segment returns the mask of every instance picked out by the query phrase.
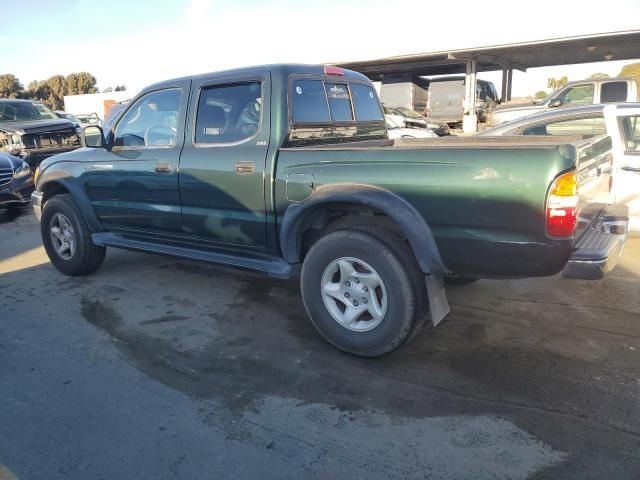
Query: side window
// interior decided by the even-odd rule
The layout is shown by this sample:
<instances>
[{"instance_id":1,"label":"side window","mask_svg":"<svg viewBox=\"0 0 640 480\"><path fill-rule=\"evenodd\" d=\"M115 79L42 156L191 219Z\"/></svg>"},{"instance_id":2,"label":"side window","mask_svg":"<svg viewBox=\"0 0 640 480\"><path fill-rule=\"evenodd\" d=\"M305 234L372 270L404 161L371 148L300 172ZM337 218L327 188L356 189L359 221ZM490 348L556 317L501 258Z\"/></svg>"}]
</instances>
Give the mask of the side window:
<instances>
[{"instance_id":1,"label":"side window","mask_svg":"<svg viewBox=\"0 0 640 480\"><path fill-rule=\"evenodd\" d=\"M360 84L352 83L351 86L356 119L358 121L383 121L383 115L377 98L372 87Z\"/></svg>"},{"instance_id":2,"label":"side window","mask_svg":"<svg viewBox=\"0 0 640 480\"><path fill-rule=\"evenodd\" d=\"M229 143L242 141L251 138L259 131L261 119L262 103L261 86L260 82L249 82L245 83L208 87L201 90L198 106L195 128L195 143Z\"/></svg>"},{"instance_id":3,"label":"side window","mask_svg":"<svg viewBox=\"0 0 640 480\"><path fill-rule=\"evenodd\" d=\"M602 84L601 89L601 103L606 103L625 102L627 98L627 87L628 87L626 82L608 82Z\"/></svg>"},{"instance_id":4,"label":"side window","mask_svg":"<svg viewBox=\"0 0 640 480\"><path fill-rule=\"evenodd\" d=\"M130 146L143 147L172 146L176 145L181 98L181 90L176 88L148 93L136 101L119 121L114 133L114 146Z\"/></svg>"},{"instance_id":5,"label":"side window","mask_svg":"<svg viewBox=\"0 0 640 480\"><path fill-rule=\"evenodd\" d=\"M631 153L640 154L640 116L628 116L622 118L620 121L623 135L626 153Z\"/></svg>"},{"instance_id":6,"label":"side window","mask_svg":"<svg viewBox=\"0 0 640 480\"><path fill-rule=\"evenodd\" d=\"M585 104L592 104L594 96L594 84L586 84L584 85L579 85L569 88L564 92L560 98L562 99L564 104L570 104L574 105Z\"/></svg>"},{"instance_id":7,"label":"side window","mask_svg":"<svg viewBox=\"0 0 640 480\"><path fill-rule=\"evenodd\" d=\"M598 117L580 118L576 118L532 126L522 131L522 135L551 135L555 136L572 135L592 136L596 135L603 134L605 129L603 117L599 116Z\"/></svg>"},{"instance_id":8,"label":"side window","mask_svg":"<svg viewBox=\"0 0 640 480\"><path fill-rule=\"evenodd\" d=\"M333 121L353 121L353 115L348 85L347 84L325 83L325 88L331 114L331 116Z\"/></svg>"},{"instance_id":9,"label":"side window","mask_svg":"<svg viewBox=\"0 0 640 480\"><path fill-rule=\"evenodd\" d=\"M292 101L292 118L295 123L326 123L331 121L327 100L323 83L321 80L297 80L293 82Z\"/></svg>"}]
</instances>

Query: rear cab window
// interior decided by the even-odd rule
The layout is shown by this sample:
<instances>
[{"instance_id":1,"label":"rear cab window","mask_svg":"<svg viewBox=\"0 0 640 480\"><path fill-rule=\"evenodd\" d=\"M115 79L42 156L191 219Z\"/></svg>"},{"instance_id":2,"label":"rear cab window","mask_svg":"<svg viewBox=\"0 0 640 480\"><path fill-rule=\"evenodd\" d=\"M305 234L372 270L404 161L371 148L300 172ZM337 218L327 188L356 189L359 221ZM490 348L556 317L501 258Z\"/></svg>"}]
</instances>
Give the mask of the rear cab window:
<instances>
[{"instance_id":1,"label":"rear cab window","mask_svg":"<svg viewBox=\"0 0 640 480\"><path fill-rule=\"evenodd\" d=\"M292 103L292 124L324 124L338 122L384 122L383 113L373 87L365 84L349 81L327 81L320 79L295 79L292 83L291 99Z\"/></svg>"}]
</instances>

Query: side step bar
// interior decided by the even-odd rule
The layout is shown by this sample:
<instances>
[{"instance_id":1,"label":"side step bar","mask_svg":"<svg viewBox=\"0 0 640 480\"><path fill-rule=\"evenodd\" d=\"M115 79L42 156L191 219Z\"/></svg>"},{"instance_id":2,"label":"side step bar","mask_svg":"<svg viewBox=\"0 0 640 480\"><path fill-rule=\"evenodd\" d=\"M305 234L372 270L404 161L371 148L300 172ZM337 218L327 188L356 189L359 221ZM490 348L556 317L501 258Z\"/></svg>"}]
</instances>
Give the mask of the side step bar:
<instances>
[{"instance_id":1,"label":"side step bar","mask_svg":"<svg viewBox=\"0 0 640 480\"><path fill-rule=\"evenodd\" d=\"M260 257L254 256L248 257L200 250L128 238L111 232L92 233L92 240L96 245L103 246L174 256L213 263L236 268L243 268L266 273L271 277L287 279L293 276L297 270L295 265L290 264L281 259L269 257Z\"/></svg>"}]
</instances>

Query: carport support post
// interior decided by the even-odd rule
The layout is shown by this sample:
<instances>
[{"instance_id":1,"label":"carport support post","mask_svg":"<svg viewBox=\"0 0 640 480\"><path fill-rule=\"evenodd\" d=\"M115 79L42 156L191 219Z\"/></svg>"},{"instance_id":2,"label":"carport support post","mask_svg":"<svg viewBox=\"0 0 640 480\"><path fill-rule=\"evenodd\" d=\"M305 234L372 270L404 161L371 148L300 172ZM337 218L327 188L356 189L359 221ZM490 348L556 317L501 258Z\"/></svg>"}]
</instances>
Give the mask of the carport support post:
<instances>
[{"instance_id":1,"label":"carport support post","mask_svg":"<svg viewBox=\"0 0 640 480\"><path fill-rule=\"evenodd\" d=\"M463 131L466 133L473 133L477 131L477 119L475 106L476 100L477 76L477 63L475 59L466 61L465 91L465 95L463 117Z\"/></svg>"},{"instance_id":2,"label":"carport support post","mask_svg":"<svg viewBox=\"0 0 640 480\"><path fill-rule=\"evenodd\" d=\"M508 73L509 69L507 68L503 68L502 73L502 78L501 97L501 101L503 102L507 101L508 81Z\"/></svg>"}]
</instances>

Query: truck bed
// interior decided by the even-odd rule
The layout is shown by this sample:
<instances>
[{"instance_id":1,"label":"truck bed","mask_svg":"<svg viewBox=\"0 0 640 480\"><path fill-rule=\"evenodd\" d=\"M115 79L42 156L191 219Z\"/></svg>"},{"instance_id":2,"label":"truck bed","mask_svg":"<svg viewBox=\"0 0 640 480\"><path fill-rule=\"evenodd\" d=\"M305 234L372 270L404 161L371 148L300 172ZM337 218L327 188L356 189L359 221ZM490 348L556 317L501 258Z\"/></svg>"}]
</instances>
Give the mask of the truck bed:
<instances>
[{"instance_id":1,"label":"truck bed","mask_svg":"<svg viewBox=\"0 0 640 480\"><path fill-rule=\"evenodd\" d=\"M609 171L593 183L589 171L601 170L600 163L608 159L611 142L608 136L593 137L586 140L579 137L522 137L449 137L433 139L380 140L286 148L280 150L274 176L277 180L275 193L276 217L279 221L290 202L302 200L291 196L297 180L318 185L342 183L357 176L359 183L378 186L395 193L414 205L432 229L445 264L452 272L481 276L538 276L554 274L561 271L573 249L574 242L602 211L607 201ZM545 204L549 186L558 175L572 169L582 171L585 184L580 224L576 238L554 239L546 235Z\"/></svg>"}]
</instances>

